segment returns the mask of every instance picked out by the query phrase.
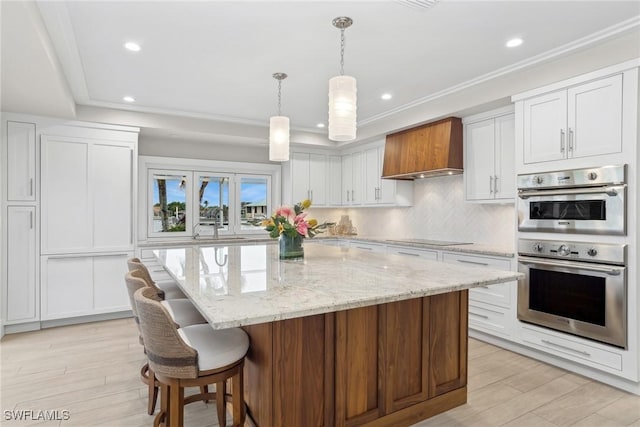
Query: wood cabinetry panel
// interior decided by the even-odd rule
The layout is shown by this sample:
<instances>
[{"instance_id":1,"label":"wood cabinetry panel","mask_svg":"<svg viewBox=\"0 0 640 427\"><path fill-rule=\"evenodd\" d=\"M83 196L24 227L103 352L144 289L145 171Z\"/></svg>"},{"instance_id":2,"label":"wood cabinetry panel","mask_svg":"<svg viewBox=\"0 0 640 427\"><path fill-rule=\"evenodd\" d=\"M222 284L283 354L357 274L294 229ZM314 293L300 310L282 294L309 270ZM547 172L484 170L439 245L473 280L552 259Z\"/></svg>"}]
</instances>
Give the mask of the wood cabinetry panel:
<instances>
[{"instance_id":1,"label":"wood cabinetry panel","mask_svg":"<svg viewBox=\"0 0 640 427\"><path fill-rule=\"evenodd\" d=\"M421 298L387 304L383 308L385 312L381 340L385 346L385 374L387 390L386 397L386 412L392 412L428 399L429 333L429 298Z\"/></svg>"},{"instance_id":2,"label":"wood cabinetry panel","mask_svg":"<svg viewBox=\"0 0 640 427\"><path fill-rule=\"evenodd\" d=\"M379 321L378 312L378 306L373 306L344 311L336 313L336 391L335 396L336 426L345 426L358 425L368 420L376 419L379 415L379 403L378 388L379 382L378 369L379 365L378 358Z\"/></svg>"},{"instance_id":3,"label":"wood cabinetry panel","mask_svg":"<svg viewBox=\"0 0 640 427\"><path fill-rule=\"evenodd\" d=\"M429 397L433 397L467 385L467 314L468 290L459 292L437 295L430 297L430 371L429 386L430 390Z\"/></svg>"}]
</instances>

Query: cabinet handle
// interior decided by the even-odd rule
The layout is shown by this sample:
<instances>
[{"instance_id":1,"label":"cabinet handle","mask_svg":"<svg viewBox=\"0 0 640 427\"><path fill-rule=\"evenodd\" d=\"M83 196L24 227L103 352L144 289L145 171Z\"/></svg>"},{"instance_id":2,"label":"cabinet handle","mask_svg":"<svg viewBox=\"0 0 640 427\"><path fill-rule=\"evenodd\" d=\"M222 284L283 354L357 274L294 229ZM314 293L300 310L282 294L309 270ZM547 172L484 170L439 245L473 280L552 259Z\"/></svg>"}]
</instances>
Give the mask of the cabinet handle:
<instances>
[{"instance_id":1,"label":"cabinet handle","mask_svg":"<svg viewBox=\"0 0 640 427\"><path fill-rule=\"evenodd\" d=\"M310 196L309 200L313 201L313 190L310 190Z\"/></svg>"},{"instance_id":2,"label":"cabinet handle","mask_svg":"<svg viewBox=\"0 0 640 427\"><path fill-rule=\"evenodd\" d=\"M574 133L571 127L568 130L568 148L569 152L573 152L574 146Z\"/></svg>"},{"instance_id":3,"label":"cabinet handle","mask_svg":"<svg viewBox=\"0 0 640 427\"><path fill-rule=\"evenodd\" d=\"M349 190L346 190L346 201L348 202L350 201L349 194Z\"/></svg>"},{"instance_id":4,"label":"cabinet handle","mask_svg":"<svg viewBox=\"0 0 640 427\"><path fill-rule=\"evenodd\" d=\"M582 350L578 350L570 347L559 344L546 340L542 339L541 342L545 344L559 348L579 354L586 356L591 357L591 354L587 352Z\"/></svg>"},{"instance_id":5,"label":"cabinet handle","mask_svg":"<svg viewBox=\"0 0 640 427\"><path fill-rule=\"evenodd\" d=\"M497 194L498 192L498 176L496 175L494 175L494 193Z\"/></svg>"},{"instance_id":6,"label":"cabinet handle","mask_svg":"<svg viewBox=\"0 0 640 427\"><path fill-rule=\"evenodd\" d=\"M458 259L457 261L462 263L466 263L471 264L485 266L490 266L488 265L490 264L481 262L465 260L461 259Z\"/></svg>"},{"instance_id":7,"label":"cabinet handle","mask_svg":"<svg viewBox=\"0 0 640 427\"><path fill-rule=\"evenodd\" d=\"M560 129L560 136L561 134L560 143L560 149L561 153L564 153L565 151L565 133L564 129Z\"/></svg>"},{"instance_id":8,"label":"cabinet handle","mask_svg":"<svg viewBox=\"0 0 640 427\"><path fill-rule=\"evenodd\" d=\"M471 312L469 312L470 315L487 320L489 320L489 316L479 314Z\"/></svg>"},{"instance_id":9,"label":"cabinet handle","mask_svg":"<svg viewBox=\"0 0 640 427\"><path fill-rule=\"evenodd\" d=\"M478 288L489 289L489 287L484 285L483 286L479 286Z\"/></svg>"},{"instance_id":10,"label":"cabinet handle","mask_svg":"<svg viewBox=\"0 0 640 427\"><path fill-rule=\"evenodd\" d=\"M32 196L34 195L34 188L33 184L34 182L33 178L30 178L29 181L29 186L30 190L29 191L29 195Z\"/></svg>"},{"instance_id":11,"label":"cabinet handle","mask_svg":"<svg viewBox=\"0 0 640 427\"><path fill-rule=\"evenodd\" d=\"M357 249L370 250L370 251L374 249L370 247L368 247L356 246Z\"/></svg>"},{"instance_id":12,"label":"cabinet handle","mask_svg":"<svg viewBox=\"0 0 640 427\"><path fill-rule=\"evenodd\" d=\"M415 253L411 253L400 251L398 251L397 254L410 256L419 257L420 255Z\"/></svg>"},{"instance_id":13,"label":"cabinet handle","mask_svg":"<svg viewBox=\"0 0 640 427\"><path fill-rule=\"evenodd\" d=\"M30 211L30 229L33 229L34 228L34 224L33 211Z\"/></svg>"},{"instance_id":14,"label":"cabinet handle","mask_svg":"<svg viewBox=\"0 0 640 427\"><path fill-rule=\"evenodd\" d=\"M492 176L488 177L490 178L490 184L489 186L490 190L490 194L493 194L494 182L493 184L494 177Z\"/></svg>"},{"instance_id":15,"label":"cabinet handle","mask_svg":"<svg viewBox=\"0 0 640 427\"><path fill-rule=\"evenodd\" d=\"M351 198L352 202L356 200L355 199L354 190L351 190Z\"/></svg>"}]
</instances>

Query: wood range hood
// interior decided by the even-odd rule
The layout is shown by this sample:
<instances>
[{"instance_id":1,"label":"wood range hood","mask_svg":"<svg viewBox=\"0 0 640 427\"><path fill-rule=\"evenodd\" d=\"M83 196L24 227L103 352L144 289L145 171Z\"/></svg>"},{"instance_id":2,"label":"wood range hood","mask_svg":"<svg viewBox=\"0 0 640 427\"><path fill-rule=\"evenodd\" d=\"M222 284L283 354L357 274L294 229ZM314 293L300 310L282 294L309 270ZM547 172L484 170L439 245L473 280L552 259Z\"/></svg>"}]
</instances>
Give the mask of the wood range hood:
<instances>
[{"instance_id":1,"label":"wood range hood","mask_svg":"<svg viewBox=\"0 0 640 427\"><path fill-rule=\"evenodd\" d=\"M388 135L386 140L383 165L382 178L409 180L445 175L459 174L463 172L463 155L462 122L460 118L450 117L442 120Z\"/></svg>"}]
</instances>

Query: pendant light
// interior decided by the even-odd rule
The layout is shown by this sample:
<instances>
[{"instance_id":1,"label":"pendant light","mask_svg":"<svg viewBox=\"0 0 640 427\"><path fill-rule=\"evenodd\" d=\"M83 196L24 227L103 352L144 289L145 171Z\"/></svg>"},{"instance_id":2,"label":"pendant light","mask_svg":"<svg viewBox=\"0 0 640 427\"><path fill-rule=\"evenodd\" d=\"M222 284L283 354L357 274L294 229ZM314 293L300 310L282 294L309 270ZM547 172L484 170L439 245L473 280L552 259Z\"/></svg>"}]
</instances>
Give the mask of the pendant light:
<instances>
[{"instance_id":1,"label":"pendant light","mask_svg":"<svg viewBox=\"0 0 640 427\"><path fill-rule=\"evenodd\" d=\"M281 115L281 84L283 79L287 78L287 74L283 73L274 73L272 77L278 81L278 115L270 117L269 150L269 161L279 161L281 162L289 160L289 151L290 133L289 118Z\"/></svg>"},{"instance_id":2,"label":"pendant light","mask_svg":"<svg viewBox=\"0 0 640 427\"><path fill-rule=\"evenodd\" d=\"M345 29L352 25L352 19L347 17L337 17L332 22L333 26L340 29L341 33L340 68L340 75L334 77L329 80L329 112L328 127L329 139L335 141L353 141L356 137L356 125L357 95L356 80L353 76L344 76L344 63Z\"/></svg>"}]
</instances>

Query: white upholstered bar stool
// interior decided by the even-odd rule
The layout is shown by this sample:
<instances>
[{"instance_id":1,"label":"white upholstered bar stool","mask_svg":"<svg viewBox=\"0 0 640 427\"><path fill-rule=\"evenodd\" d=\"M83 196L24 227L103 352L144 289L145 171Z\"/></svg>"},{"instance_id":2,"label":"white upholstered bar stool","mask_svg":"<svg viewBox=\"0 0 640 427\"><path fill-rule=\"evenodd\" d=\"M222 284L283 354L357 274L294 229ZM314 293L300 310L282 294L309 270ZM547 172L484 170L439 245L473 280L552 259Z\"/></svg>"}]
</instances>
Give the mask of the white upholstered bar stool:
<instances>
[{"instance_id":1,"label":"white upholstered bar stool","mask_svg":"<svg viewBox=\"0 0 640 427\"><path fill-rule=\"evenodd\" d=\"M187 297L184 294L180 289L177 283L172 279L158 281L154 281L152 278L148 268L137 258L129 258L127 261L129 271L138 270L142 272L143 278L149 286L156 288L162 299L183 299Z\"/></svg>"},{"instance_id":2,"label":"white upholstered bar stool","mask_svg":"<svg viewBox=\"0 0 640 427\"><path fill-rule=\"evenodd\" d=\"M160 302L168 311L176 327L187 326L197 324L206 324L206 321L187 299L161 300ZM138 270L134 270L125 274L125 281L135 322L140 332L140 344L144 346L144 342L142 336L139 323L139 318L134 298L134 294L138 290L149 286L142 277L143 273ZM150 416L154 413L157 400L158 388L158 384L152 371L147 363L141 369L140 373L142 382L148 386L148 406L147 411ZM150 288L154 290L155 299L160 300L159 296L155 293L155 289ZM208 391L204 387L203 392Z\"/></svg>"},{"instance_id":3,"label":"white upholstered bar stool","mask_svg":"<svg viewBox=\"0 0 640 427\"><path fill-rule=\"evenodd\" d=\"M233 426L238 427L244 425L246 415L243 397L243 371L244 359L249 347L249 337L241 328L214 330L208 325L194 325L175 329L171 317L164 306L154 299L154 294L151 288L146 287L136 291L134 297L139 316L141 329L149 363L161 385L161 410L154 422L154 426L162 423L171 427L183 427L185 405L194 401L215 397L217 403L218 421L220 426L226 426L226 380L231 379L232 392ZM208 393L184 397L184 387L201 386L216 383L216 394Z\"/></svg>"}]
</instances>

